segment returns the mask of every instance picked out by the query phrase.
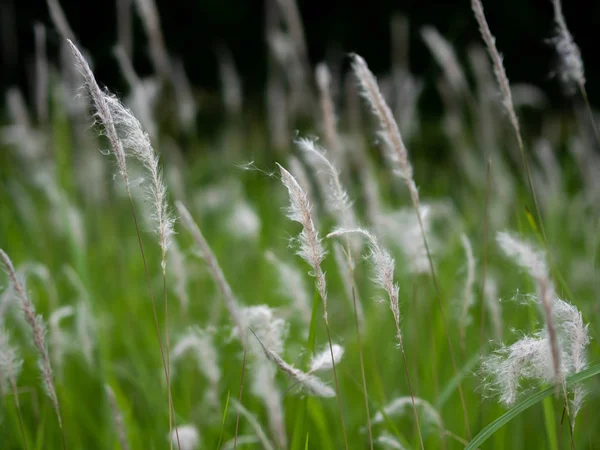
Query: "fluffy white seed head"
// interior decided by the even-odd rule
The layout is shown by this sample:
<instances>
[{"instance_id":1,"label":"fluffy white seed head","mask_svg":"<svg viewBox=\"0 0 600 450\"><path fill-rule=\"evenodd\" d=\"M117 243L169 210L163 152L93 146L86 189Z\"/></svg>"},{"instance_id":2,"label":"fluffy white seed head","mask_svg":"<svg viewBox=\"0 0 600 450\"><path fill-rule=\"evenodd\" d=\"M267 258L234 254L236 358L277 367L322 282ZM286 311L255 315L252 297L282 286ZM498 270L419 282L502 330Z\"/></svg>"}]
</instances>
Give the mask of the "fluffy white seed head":
<instances>
[{"instance_id":1,"label":"fluffy white seed head","mask_svg":"<svg viewBox=\"0 0 600 450\"><path fill-rule=\"evenodd\" d=\"M186 355L190 354L195 358L197 366L199 372L204 375L211 385L211 389L214 389L218 384L221 378L221 371L219 365L219 360L218 353L214 344L212 330L204 330L197 327L191 327L176 341L175 345L171 351L171 361L175 363L181 360Z\"/></svg>"},{"instance_id":2,"label":"fluffy white seed head","mask_svg":"<svg viewBox=\"0 0 600 450\"><path fill-rule=\"evenodd\" d=\"M2 380L1 385L4 385L7 381L15 384L21 371L23 362L17 350L10 342L10 338L7 330L3 328L0 328L0 380Z\"/></svg>"},{"instance_id":3,"label":"fluffy white seed head","mask_svg":"<svg viewBox=\"0 0 600 450\"><path fill-rule=\"evenodd\" d=\"M200 445L200 435L196 427L189 424L177 426L177 429L172 431L169 437L173 445L176 446L181 445L178 447L182 450L197 450Z\"/></svg>"},{"instance_id":4,"label":"fluffy white seed head","mask_svg":"<svg viewBox=\"0 0 600 450\"><path fill-rule=\"evenodd\" d=\"M297 254L309 264L313 269L311 275L315 277L316 281L316 285L322 300L326 314L326 303L327 297L325 275L321 268L321 264L326 254L313 221L311 213L311 206L308 200L306 193L291 174L284 168L278 164L281 174L282 182L288 191L290 201L290 205L288 209L288 218L301 224L303 228L298 237L299 247Z\"/></svg>"},{"instance_id":5,"label":"fluffy white seed head","mask_svg":"<svg viewBox=\"0 0 600 450\"><path fill-rule=\"evenodd\" d=\"M372 419L372 425L383 423L386 417L401 416L411 412L412 410L413 399L409 396L395 398L383 408L383 414L380 410ZM444 429L442 418L437 410L427 401L418 397L414 397L414 403L416 407L420 409L423 417L430 423L435 425L441 429Z\"/></svg>"},{"instance_id":6,"label":"fluffy white seed head","mask_svg":"<svg viewBox=\"0 0 600 450\"><path fill-rule=\"evenodd\" d=\"M333 344L330 351L329 347L325 349L312 357L309 373L320 371L329 370L333 368L333 362L337 366L341 360L343 356L344 352L344 348L337 344ZM333 353L333 361L332 363L331 353Z\"/></svg>"}]
</instances>

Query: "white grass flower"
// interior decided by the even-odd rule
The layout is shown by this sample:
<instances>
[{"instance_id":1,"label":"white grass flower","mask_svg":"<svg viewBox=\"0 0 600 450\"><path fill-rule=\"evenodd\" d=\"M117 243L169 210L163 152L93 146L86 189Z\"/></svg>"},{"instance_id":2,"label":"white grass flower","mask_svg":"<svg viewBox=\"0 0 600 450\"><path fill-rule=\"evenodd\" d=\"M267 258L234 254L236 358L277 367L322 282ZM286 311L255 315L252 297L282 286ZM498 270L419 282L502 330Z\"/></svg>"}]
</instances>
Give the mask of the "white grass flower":
<instances>
[{"instance_id":1,"label":"white grass flower","mask_svg":"<svg viewBox=\"0 0 600 450\"><path fill-rule=\"evenodd\" d=\"M383 414L380 410L372 419L372 424L377 424L385 422L385 417L401 416L407 414L412 407L412 400L410 396L405 396L396 398L386 405L383 409ZM418 397L414 397L414 404L421 410L422 414L426 421L442 430L444 429L443 421L438 411L427 401Z\"/></svg>"},{"instance_id":2,"label":"white grass flower","mask_svg":"<svg viewBox=\"0 0 600 450\"><path fill-rule=\"evenodd\" d=\"M200 446L200 435L196 427L190 424L184 424L186 425L181 425L171 432L169 439L174 446L179 446L179 450L197 450Z\"/></svg>"},{"instance_id":3,"label":"white grass flower","mask_svg":"<svg viewBox=\"0 0 600 450\"><path fill-rule=\"evenodd\" d=\"M329 348L327 348L315 355L314 355L311 361L309 373L328 370L332 369L333 365L331 355ZM336 365L340 362L344 354L344 348L337 344L333 344L332 347L333 359Z\"/></svg>"},{"instance_id":4,"label":"white grass flower","mask_svg":"<svg viewBox=\"0 0 600 450\"><path fill-rule=\"evenodd\" d=\"M406 448L397 438L392 435L388 433L383 433L376 438L375 441L376 444L382 447L399 450L406 450Z\"/></svg>"},{"instance_id":5,"label":"white grass flower","mask_svg":"<svg viewBox=\"0 0 600 450\"><path fill-rule=\"evenodd\" d=\"M264 431L255 415L246 408L236 399L231 399L232 404L236 409L250 424L254 430L258 439L261 444L263 449L268 450L275 450L275 447L269 439Z\"/></svg>"},{"instance_id":6,"label":"white grass flower","mask_svg":"<svg viewBox=\"0 0 600 450\"><path fill-rule=\"evenodd\" d=\"M173 240L168 258L168 262L171 268L169 273L173 280L174 286L174 290L178 298L181 309L184 314L187 314L190 302L188 290L188 284L189 276L185 259L185 256L176 240Z\"/></svg>"},{"instance_id":7,"label":"white grass flower","mask_svg":"<svg viewBox=\"0 0 600 450\"><path fill-rule=\"evenodd\" d=\"M364 313L361 300L357 289L352 290L353 284L352 273L354 270L354 261L349 260L346 249L340 244L336 242L333 247L333 253L340 278L341 278L345 295L349 303L350 307L354 308L354 297L356 300L356 312L359 322L359 324L364 325ZM356 240L352 240L351 242L356 242Z\"/></svg>"},{"instance_id":8,"label":"white grass flower","mask_svg":"<svg viewBox=\"0 0 600 450\"><path fill-rule=\"evenodd\" d=\"M563 382L563 374L561 368L560 352L559 348L554 316L552 311L555 296L553 283L551 281L549 275L549 270L544 255L525 242L521 241L508 233L502 232L497 234L497 241L504 253L529 273L536 282L538 293L538 299L543 308L548 336L548 341L552 351L552 357L554 368L554 381L557 385Z\"/></svg>"},{"instance_id":9,"label":"white grass flower","mask_svg":"<svg viewBox=\"0 0 600 450\"><path fill-rule=\"evenodd\" d=\"M261 221L259 216L248 202L241 200L233 205L232 210L227 220L227 228L232 235L240 238L241 239L251 239L255 240L259 237L261 229Z\"/></svg>"},{"instance_id":10,"label":"white grass flower","mask_svg":"<svg viewBox=\"0 0 600 450\"><path fill-rule=\"evenodd\" d=\"M261 343L263 351L268 360L272 362L278 369L290 377L307 395L327 398L336 396L336 392L324 383L318 378L293 367L293 366L284 361L278 354L271 350Z\"/></svg>"},{"instance_id":11,"label":"white grass flower","mask_svg":"<svg viewBox=\"0 0 600 450\"><path fill-rule=\"evenodd\" d=\"M342 158L340 152L342 150L337 130L335 111L331 90L331 74L326 63L320 63L316 65L315 74L315 78L319 92L320 100L321 116L323 123L323 130L328 148L333 152L334 158L338 164Z\"/></svg>"},{"instance_id":12,"label":"white grass flower","mask_svg":"<svg viewBox=\"0 0 600 450\"><path fill-rule=\"evenodd\" d=\"M20 305L26 320L31 329L34 343L39 355L39 360L38 364L42 377L43 385L53 405L60 428L62 428L62 421L57 394L55 389L52 370L45 337L46 333L46 327L42 317L36 314L35 309L31 301L27 295L24 285L18 278L12 262L6 253L0 248L0 257L5 267L12 284L12 286L20 302Z\"/></svg>"},{"instance_id":13,"label":"white grass flower","mask_svg":"<svg viewBox=\"0 0 600 450\"><path fill-rule=\"evenodd\" d=\"M0 330L0 378L1 382L0 385L4 386L8 382L15 385L21 371L23 362L18 351L10 342L10 338L7 330L2 327Z\"/></svg>"},{"instance_id":14,"label":"white grass flower","mask_svg":"<svg viewBox=\"0 0 600 450\"><path fill-rule=\"evenodd\" d=\"M559 79L568 91L573 91L573 87L576 86L583 90L586 81L584 71L584 67L580 51L571 34L567 27L565 18L562 11L561 0L552 0L554 12L554 18L556 25L556 36L550 40L555 45L557 53L560 59L560 64L558 70Z\"/></svg>"},{"instance_id":15,"label":"white grass flower","mask_svg":"<svg viewBox=\"0 0 600 450\"><path fill-rule=\"evenodd\" d=\"M197 327L190 327L176 342L170 354L172 363L176 363L182 359L186 354L192 354L194 358L199 372L204 375L210 384L210 389L213 390L217 388L222 375L219 365L219 356L213 340L213 333L209 330L204 330ZM175 374L174 369L171 373Z\"/></svg>"},{"instance_id":16,"label":"white grass flower","mask_svg":"<svg viewBox=\"0 0 600 450\"><path fill-rule=\"evenodd\" d=\"M316 281L316 285L323 303L325 318L327 318L327 296L325 275L321 267L321 264L326 254L311 216L311 206L308 200L306 193L291 174L284 168L278 164L281 173L282 181L289 193L290 205L288 209L288 218L301 224L303 228L298 237L299 243L299 249L297 254L309 264L313 269L311 275L315 277Z\"/></svg>"}]
</instances>

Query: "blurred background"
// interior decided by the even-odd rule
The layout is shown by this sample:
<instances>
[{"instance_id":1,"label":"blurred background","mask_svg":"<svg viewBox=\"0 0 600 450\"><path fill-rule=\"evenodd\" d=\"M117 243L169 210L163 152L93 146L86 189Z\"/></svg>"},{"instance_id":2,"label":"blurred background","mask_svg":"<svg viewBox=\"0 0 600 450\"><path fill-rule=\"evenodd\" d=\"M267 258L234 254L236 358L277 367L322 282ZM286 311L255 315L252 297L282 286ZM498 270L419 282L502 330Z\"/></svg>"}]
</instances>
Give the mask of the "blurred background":
<instances>
[{"instance_id":1,"label":"blurred background","mask_svg":"<svg viewBox=\"0 0 600 450\"><path fill-rule=\"evenodd\" d=\"M313 64L323 60L339 62L346 52L356 52L364 56L376 74L389 72L391 56L390 20L394 15L401 14L410 20L409 41L410 70L424 81L424 89L418 108L435 112L441 109L435 95L435 80L440 71L420 36L422 25L432 25L457 48L458 58L465 63L467 45L481 41L468 0L431 1L427 0L371 0L367 2L356 0L299 0L298 4L305 30L309 61ZM182 60L191 83L199 92L214 93L219 89L218 53L224 49L230 51L243 85L245 103L262 105L268 65L267 22L279 19L268 12L276 10L276 0L158 0L157 5L166 47L172 56ZM499 47L505 58L505 66L512 83L527 82L540 87L547 93L553 107L564 107L566 100L553 73L555 66L555 53L549 41L554 29L551 0L504 0L484 2L486 15ZM76 0L61 0L60 4L72 31L94 61L94 71L99 81L116 92L126 92L127 86L115 59L113 50L121 30L131 29L130 42L135 70L142 76L153 73L144 26L132 0L111 0L99 2L83 2ZM44 0L2 0L0 7L1 57L2 68L0 84L4 92L9 85L19 85L29 100L34 82L35 24L44 24L46 32L46 47L50 61L57 61L60 45L60 35L52 21L48 6ZM600 3L589 0L566 1L563 7L568 25L581 50L588 80L598 80L600 69L594 62L597 43L597 25L600 19ZM600 83L591 82L588 86L591 104L598 104Z\"/></svg>"}]
</instances>

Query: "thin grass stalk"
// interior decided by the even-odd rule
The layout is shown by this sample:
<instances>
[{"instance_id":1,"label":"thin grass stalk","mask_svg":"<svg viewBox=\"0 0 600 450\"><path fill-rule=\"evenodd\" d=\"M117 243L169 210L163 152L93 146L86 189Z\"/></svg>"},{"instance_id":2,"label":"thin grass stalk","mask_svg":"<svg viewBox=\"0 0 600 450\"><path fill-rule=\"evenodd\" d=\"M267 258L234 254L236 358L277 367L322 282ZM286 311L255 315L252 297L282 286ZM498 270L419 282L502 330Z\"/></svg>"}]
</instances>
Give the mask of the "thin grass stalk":
<instances>
[{"instance_id":1,"label":"thin grass stalk","mask_svg":"<svg viewBox=\"0 0 600 450\"><path fill-rule=\"evenodd\" d=\"M508 113L509 119L515 133L521 154L529 190L532 197L543 240L546 246L547 240L540 210L532 179L531 173L522 138L519 123L513 103L510 85L502 62L502 58L496 46L494 37L491 32L483 11L483 6L480 0L471 0L471 4L474 15L478 23L482 38L486 46L494 68L494 73L500 89L503 100L503 104Z\"/></svg>"},{"instance_id":2,"label":"thin grass stalk","mask_svg":"<svg viewBox=\"0 0 600 450\"><path fill-rule=\"evenodd\" d=\"M169 371L167 366L154 295L152 291L150 278L141 234L126 168L126 155L121 141L118 136L112 114L104 93L100 89L86 60L72 41L68 40L74 56L85 80L85 84L89 92L95 107L97 116L104 128L110 143L112 152L116 158L118 166L124 181L127 196L129 201L145 273L146 282L152 306L155 327L157 335L163 368L168 387L169 411L169 430L171 434L174 424L179 450L180 450L179 437L172 401Z\"/></svg>"},{"instance_id":3,"label":"thin grass stalk","mask_svg":"<svg viewBox=\"0 0 600 450\"><path fill-rule=\"evenodd\" d=\"M405 182L409 190L423 240L436 293L437 302L442 318L451 358L454 373L458 380L457 385L460 397L468 438L471 438L469 419L452 342L444 309L441 293L423 223L420 207L418 190L414 181L412 165L409 160L407 151L392 113L385 101L380 91L375 78L362 57L354 54L354 71L362 88L363 94L371 106L380 123L382 129L381 133L389 152L389 158L398 167L399 175ZM417 417L416 408L413 402L413 409Z\"/></svg>"},{"instance_id":4,"label":"thin grass stalk","mask_svg":"<svg viewBox=\"0 0 600 450\"><path fill-rule=\"evenodd\" d=\"M108 400L111 411L114 424L116 431L117 436L122 450L129 450L130 448L128 443L124 424L122 415L117 403L116 398L114 393L108 384L105 386L105 390Z\"/></svg>"},{"instance_id":5,"label":"thin grass stalk","mask_svg":"<svg viewBox=\"0 0 600 450\"><path fill-rule=\"evenodd\" d=\"M15 405L17 411L19 426L23 441L23 446L24 450L28 449L27 441L25 432L23 419L20 406L19 395L17 384L17 377L19 372L22 367L22 361L17 355L16 351L10 346L8 333L0 330L0 358L4 371L0 377L0 384L2 384L2 393L4 393L4 387L5 375L9 381L14 399Z\"/></svg>"}]
</instances>

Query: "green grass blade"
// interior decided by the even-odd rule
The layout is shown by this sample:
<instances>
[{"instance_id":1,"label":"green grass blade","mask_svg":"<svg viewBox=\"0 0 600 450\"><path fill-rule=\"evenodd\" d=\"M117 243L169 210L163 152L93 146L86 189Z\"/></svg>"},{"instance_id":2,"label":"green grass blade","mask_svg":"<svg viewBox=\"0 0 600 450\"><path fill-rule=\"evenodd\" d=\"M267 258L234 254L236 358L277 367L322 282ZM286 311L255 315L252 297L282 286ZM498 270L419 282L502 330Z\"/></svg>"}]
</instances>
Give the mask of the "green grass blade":
<instances>
[{"instance_id":1,"label":"green grass blade","mask_svg":"<svg viewBox=\"0 0 600 450\"><path fill-rule=\"evenodd\" d=\"M474 450L480 447L486 441L497 431L524 411L540 402L547 397L553 394L555 390L554 385L519 402L504 414L489 424L476 435L466 448L465 450ZM567 386L569 387L579 382L581 382L596 375L600 374L600 362L583 371L571 376L567 380Z\"/></svg>"}]
</instances>

